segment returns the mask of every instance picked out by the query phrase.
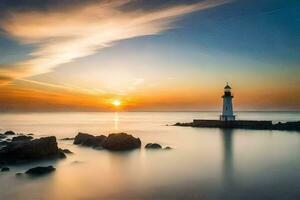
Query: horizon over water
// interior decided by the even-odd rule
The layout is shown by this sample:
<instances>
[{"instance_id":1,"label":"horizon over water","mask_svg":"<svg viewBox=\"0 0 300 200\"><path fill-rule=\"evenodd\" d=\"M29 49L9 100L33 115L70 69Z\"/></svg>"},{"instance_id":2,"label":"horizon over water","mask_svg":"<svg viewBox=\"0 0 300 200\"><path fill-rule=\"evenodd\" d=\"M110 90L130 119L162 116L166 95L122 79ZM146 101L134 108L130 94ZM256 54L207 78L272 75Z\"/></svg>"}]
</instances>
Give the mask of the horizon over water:
<instances>
[{"instance_id":1,"label":"horizon over water","mask_svg":"<svg viewBox=\"0 0 300 200\"><path fill-rule=\"evenodd\" d=\"M47 200L92 200L107 199L111 200L126 199L130 200L157 199L202 199L206 200L217 199L300 199L300 133L292 131L249 130L166 126L178 122L189 122L195 119L218 119L220 112L192 112L72 112L4 113L0 114L0 132L11 130L21 133L34 133L35 137L56 136L60 148L69 148L75 155L68 155L67 159L56 161L46 161L23 165L10 166L11 171L7 173L0 173L0 199L11 200L19 199L26 200L38 199ZM125 132L141 139L142 149L126 152L112 152L73 145L71 141L65 141L59 140L66 137L74 137L78 132L82 132L97 135L121 132ZM252 112L236 112L238 119L284 121L300 121L300 112ZM16 177L14 173L23 172L32 167L37 166L53 165L56 169L55 173L37 178L31 178L24 176ZM155 142L160 144L164 147L169 146L174 148L170 151L158 150L147 150L143 148L145 144Z\"/></svg>"}]
</instances>

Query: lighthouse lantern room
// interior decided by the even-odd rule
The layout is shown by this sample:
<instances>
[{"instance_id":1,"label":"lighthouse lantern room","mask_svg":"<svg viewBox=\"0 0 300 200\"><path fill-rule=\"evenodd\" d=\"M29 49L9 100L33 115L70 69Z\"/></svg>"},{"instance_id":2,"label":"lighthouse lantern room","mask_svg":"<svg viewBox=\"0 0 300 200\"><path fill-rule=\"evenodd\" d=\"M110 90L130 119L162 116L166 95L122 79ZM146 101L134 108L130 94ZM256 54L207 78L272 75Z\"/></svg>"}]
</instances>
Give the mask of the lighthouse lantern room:
<instances>
[{"instance_id":1,"label":"lighthouse lantern room","mask_svg":"<svg viewBox=\"0 0 300 200\"><path fill-rule=\"evenodd\" d=\"M234 121L235 119L235 115L233 114L233 110L232 99L233 97L231 93L231 87L227 84L224 88L224 95L222 96L223 100L223 111L221 115L220 116L220 120L223 121Z\"/></svg>"}]
</instances>

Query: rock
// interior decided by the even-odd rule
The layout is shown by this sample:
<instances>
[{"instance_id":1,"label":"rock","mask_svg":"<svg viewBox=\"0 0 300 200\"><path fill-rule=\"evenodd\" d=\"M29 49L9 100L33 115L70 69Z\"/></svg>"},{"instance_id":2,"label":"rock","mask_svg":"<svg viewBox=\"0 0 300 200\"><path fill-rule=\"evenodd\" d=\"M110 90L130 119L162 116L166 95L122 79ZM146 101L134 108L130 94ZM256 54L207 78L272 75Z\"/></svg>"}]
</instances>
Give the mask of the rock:
<instances>
[{"instance_id":1,"label":"rock","mask_svg":"<svg viewBox=\"0 0 300 200\"><path fill-rule=\"evenodd\" d=\"M61 140L74 140L76 138L71 138L68 137L60 139Z\"/></svg>"},{"instance_id":2,"label":"rock","mask_svg":"<svg viewBox=\"0 0 300 200\"><path fill-rule=\"evenodd\" d=\"M136 138L131 135L129 135L125 133L118 133L114 134L110 134L102 144L103 148L110 150L118 151L125 150L129 150L139 148L141 147L141 142L139 138Z\"/></svg>"},{"instance_id":3,"label":"rock","mask_svg":"<svg viewBox=\"0 0 300 200\"><path fill-rule=\"evenodd\" d=\"M91 134L81 133L79 132L75 138L73 143L77 145L88 146L96 147L101 146L102 146L103 142L105 141L107 137L103 135L97 136L89 135Z\"/></svg>"},{"instance_id":4,"label":"rock","mask_svg":"<svg viewBox=\"0 0 300 200\"><path fill-rule=\"evenodd\" d=\"M0 141L0 146L5 146L11 143L7 141Z\"/></svg>"},{"instance_id":5,"label":"rock","mask_svg":"<svg viewBox=\"0 0 300 200\"><path fill-rule=\"evenodd\" d=\"M63 159L67 158L66 157L65 153L63 149L59 148L58 153L58 158Z\"/></svg>"},{"instance_id":6,"label":"rock","mask_svg":"<svg viewBox=\"0 0 300 200\"><path fill-rule=\"evenodd\" d=\"M30 133L26 135L32 136L35 134Z\"/></svg>"},{"instance_id":7,"label":"rock","mask_svg":"<svg viewBox=\"0 0 300 200\"><path fill-rule=\"evenodd\" d=\"M36 176L47 174L55 171L55 168L53 166L49 166L45 167L37 166L39 167L35 167L30 169L25 172L25 173L29 175Z\"/></svg>"},{"instance_id":8,"label":"rock","mask_svg":"<svg viewBox=\"0 0 300 200\"><path fill-rule=\"evenodd\" d=\"M9 171L11 170L7 167L3 167L1 170L1 172L4 172Z\"/></svg>"},{"instance_id":9,"label":"rock","mask_svg":"<svg viewBox=\"0 0 300 200\"><path fill-rule=\"evenodd\" d=\"M168 146L163 149L165 150L171 150L172 148Z\"/></svg>"},{"instance_id":10,"label":"rock","mask_svg":"<svg viewBox=\"0 0 300 200\"><path fill-rule=\"evenodd\" d=\"M12 138L12 142L23 141L28 141L32 139L33 139L33 137L24 135L19 135L21 136L17 136Z\"/></svg>"},{"instance_id":11,"label":"rock","mask_svg":"<svg viewBox=\"0 0 300 200\"><path fill-rule=\"evenodd\" d=\"M6 135L15 135L15 132L11 131L7 131L3 134Z\"/></svg>"},{"instance_id":12,"label":"rock","mask_svg":"<svg viewBox=\"0 0 300 200\"><path fill-rule=\"evenodd\" d=\"M182 123L178 122L173 125L174 126L182 126L186 127L191 126L194 124L192 123Z\"/></svg>"},{"instance_id":13,"label":"rock","mask_svg":"<svg viewBox=\"0 0 300 200\"><path fill-rule=\"evenodd\" d=\"M19 172L19 173L14 174L18 177L22 176L24 174L22 173Z\"/></svg>"},{"instance_id":14,"label":"rock","mask_svg":"<svg viewBox=\"0 0 300 200\"><path fill-rule=\"evenodd\" d=\"M6 138L6 135L2 134L0 134L0 139L2 139Z\"/></svg>"},{"instance_id":15,"label":"rock","mask_svg":"<svg viewBox=\"0 0 300 200\"><path fill-rule=\"evenodd\" d=\"M0 161L10 162L15 163L27 161L45 159L62 158L62 156L66 157L65 156L62 151L61 153L57 146L56 137L53 136L47 137L26 141L12 142L7 145L7 146L2 148L0 151Z\"/></svg>"},{"instance_id":16,"label":"rock","mask_svg":"<svg viewBox=\"0 0 300 200\"><path fill-rule=\"evenodd\" d=\"M73 161L71 164L73 165L82 164L84 162L80 161Z\"/></svg>"},{"instance_id":17,"label":"rock","mask_svg":"<svg viewBox=\"0 0 300 200\"><path fill-rule=\"evenodd\" d=\"M145 148L150 149L160 149L163 147L159 144L155 143L149 143L145 145Z\"/></svg>"},{"instance_id":18,"label":"rock","mask_svg":"<svg viewBox=\"0 0 300 200\"><path fill-rule=\"evenodd\" d=\"M61 149L59 150L66 154L73 154L73 152L72 152L68 149Z\"/></svg>"},{"instance_id":19,"label":"rock","mask_svg":"<svg viewBox=\"0 0 300 200\"><path fill-rule=\"evenodd\" d=\"M98 150L103 150L104 149L103 146L95 146L97 147L93 147L93 149Z\"/></svg>"}]
</instances>

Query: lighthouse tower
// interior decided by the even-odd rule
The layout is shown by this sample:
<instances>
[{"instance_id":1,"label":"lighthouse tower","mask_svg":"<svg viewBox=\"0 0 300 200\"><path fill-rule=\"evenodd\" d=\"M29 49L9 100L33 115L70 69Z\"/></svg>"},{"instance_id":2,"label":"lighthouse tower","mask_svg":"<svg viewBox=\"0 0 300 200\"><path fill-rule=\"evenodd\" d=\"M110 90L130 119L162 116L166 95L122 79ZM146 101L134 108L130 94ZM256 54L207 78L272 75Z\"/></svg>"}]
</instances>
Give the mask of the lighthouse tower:
<instances>
[{"instance_id":1,"label":"lighthouse tower","mask_svg":"<svg viewBox=\"0 0 300 200\"><path fill-rule=\"evenodd\" d=\"M221 116L220 114L220 120L223 121L234 121L235 119L235 115L233 114L233 110L232 99L233 97L231 93L231 87L227 84L224 88L224 95L222 96L223 100L223 111Z\"/></svg>"}]
</instances>

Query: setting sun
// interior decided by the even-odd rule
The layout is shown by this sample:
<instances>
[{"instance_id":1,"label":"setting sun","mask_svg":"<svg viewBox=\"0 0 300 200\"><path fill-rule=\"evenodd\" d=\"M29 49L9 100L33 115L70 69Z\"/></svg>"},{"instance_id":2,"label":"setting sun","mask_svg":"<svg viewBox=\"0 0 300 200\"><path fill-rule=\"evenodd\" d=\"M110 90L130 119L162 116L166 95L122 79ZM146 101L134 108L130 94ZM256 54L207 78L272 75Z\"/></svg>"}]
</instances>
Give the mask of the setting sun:
<instances>
[{"instance_id":1,"label":"setting sun","mask_svg":"<svg viewBox=\"0 0 300 200\"><path fill-rule=\"evenodd\" d=\"M118 107L123 103L119 100L114 100L112 103L115 107Z\"/></svg>"}]
</instances>

